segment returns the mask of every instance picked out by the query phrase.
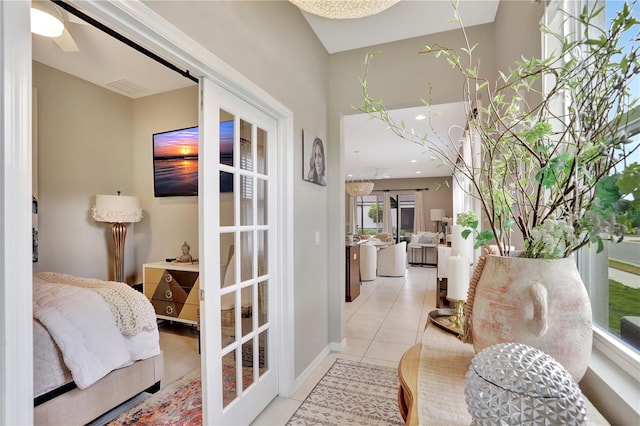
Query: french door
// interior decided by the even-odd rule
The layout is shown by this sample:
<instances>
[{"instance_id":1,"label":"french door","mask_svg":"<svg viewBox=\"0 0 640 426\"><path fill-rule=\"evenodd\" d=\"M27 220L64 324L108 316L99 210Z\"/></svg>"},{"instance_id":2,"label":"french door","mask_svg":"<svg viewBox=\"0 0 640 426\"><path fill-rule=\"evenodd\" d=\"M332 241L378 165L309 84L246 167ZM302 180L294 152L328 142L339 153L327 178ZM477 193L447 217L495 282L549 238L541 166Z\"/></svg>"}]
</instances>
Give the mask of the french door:
<instances>
[{"instance_id":1,"label":"french door","mask_svg":"<svg viewBox=\"0 0 640 426\"><path fill-rule=\"evenodd\" d=\"M276 200L277 194L275 178L276 142L276 121L241 99L206 79L201 79L201 92L199 189L201 274L201 286L204 292L201 308L203 407L204 424L249 424L278 393L277 279L276 256Z\"/></svg>"}]
</instances>

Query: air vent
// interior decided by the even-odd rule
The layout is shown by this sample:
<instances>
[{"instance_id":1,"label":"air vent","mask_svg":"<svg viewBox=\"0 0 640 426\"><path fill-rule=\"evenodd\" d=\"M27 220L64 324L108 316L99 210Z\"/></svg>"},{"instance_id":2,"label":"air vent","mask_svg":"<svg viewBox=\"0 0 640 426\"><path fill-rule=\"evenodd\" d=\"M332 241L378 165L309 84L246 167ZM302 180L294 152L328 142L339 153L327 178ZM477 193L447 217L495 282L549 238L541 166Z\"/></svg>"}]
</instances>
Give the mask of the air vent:
<instances>
[{"instance_id":1,"label":"air vent","mask_svg":"<svg viewBox=\"0 0 640 426\"><path fill-rule=\"evenodd\" d=\"M119 91L125 93L133 95L142 94L140 93L148 92L149 90L134 83L128 80L124 79L121 79L107 83L106 85Z\"/></svg>"}]
</instances>

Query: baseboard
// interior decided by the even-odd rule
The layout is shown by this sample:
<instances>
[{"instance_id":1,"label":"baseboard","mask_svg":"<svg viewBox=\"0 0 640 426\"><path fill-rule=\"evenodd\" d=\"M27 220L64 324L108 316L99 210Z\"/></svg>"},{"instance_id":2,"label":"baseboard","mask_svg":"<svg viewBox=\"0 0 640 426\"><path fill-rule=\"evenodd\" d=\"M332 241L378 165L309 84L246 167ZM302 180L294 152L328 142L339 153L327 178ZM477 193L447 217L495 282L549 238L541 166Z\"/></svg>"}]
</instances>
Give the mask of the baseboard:
<instances>
[{"instance_id":1,"label":"baseboard","mask_svg":"<svg viewBox=\"0 0 640 426\"><path fill-rule=\"evenodd\" d=\"M316 357L299 376L295 379L295 391L297 392L302 385L309 377L318 367L322 362L331 352L330 345L327 345Z\"/></svg>"},{"instance_id":2,"label":"baseboard","mask_svg":"<svg viewBox=\"0 0 640 426\"><path fill-rule=\"evenodd\" d=\"M346 347L347 342L345 337L341 342L331 342L329 346L331 350L331 352L343 352Z\"/></svg>"}]
</instances>

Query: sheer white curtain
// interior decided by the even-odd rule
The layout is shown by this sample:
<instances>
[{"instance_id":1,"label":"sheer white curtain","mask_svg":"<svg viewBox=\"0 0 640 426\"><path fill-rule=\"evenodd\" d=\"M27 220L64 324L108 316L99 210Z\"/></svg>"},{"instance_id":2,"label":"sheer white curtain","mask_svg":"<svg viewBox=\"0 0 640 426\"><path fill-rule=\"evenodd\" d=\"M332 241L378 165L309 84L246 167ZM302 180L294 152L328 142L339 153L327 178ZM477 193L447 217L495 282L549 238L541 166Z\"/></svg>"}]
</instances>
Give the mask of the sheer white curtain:
<instances>
[{"instance_id":1,"label":"sheer white curtain","mask_svg":"<svg viewBox=\"0 0 640 426\"><path fill-rule=\"evenodd\" d=\"M425 220L424 210L423 191L416 191L415 195L414 208L414 214L413 233L425 232L427 230Z\"/></svg>"},{"instance_id":2,"label":"sheer white curtain","mask_svg":"<svg viewBox=\"0 0 640 426\"><path fill-rule=\"evenodd\" d=\"M393 234L393 228L391 214L391 209L390 196L389 192L385 192L383 202L383 217L382 232L385 233Z\"/></svg>"},{"instance_id":3,"label":"sheer white curtain","mask_svg":"<svg viewBox=\"0 0 640 426\"><path fill-rule=\"evenodd\" d=\"M348 200L348 216L347 218L348 222L348 226L347 232L355 235L357 230L356 197L349 195Z\"/></svg>"}]
</instances>

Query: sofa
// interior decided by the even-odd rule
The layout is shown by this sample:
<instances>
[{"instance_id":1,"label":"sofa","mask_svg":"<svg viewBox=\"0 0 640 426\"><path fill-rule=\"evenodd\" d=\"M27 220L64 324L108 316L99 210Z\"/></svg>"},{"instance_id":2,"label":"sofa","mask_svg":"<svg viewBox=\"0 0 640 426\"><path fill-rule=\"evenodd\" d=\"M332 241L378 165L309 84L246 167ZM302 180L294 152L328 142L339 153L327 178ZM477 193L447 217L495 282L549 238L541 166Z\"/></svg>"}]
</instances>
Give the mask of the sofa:
<instances>
[{"instance_id":1,"label":"sofa","mask_svg":"<svg viewBox=\"0 0 640 426\"><path fill-rule=\"evenodd\" d=\"M440 234L433 232L420 232L422 233L413 234L408 245L408 261L410 265L437 265L438 259L437 247L440 241Z\"/></svg>"}]
</instances>

